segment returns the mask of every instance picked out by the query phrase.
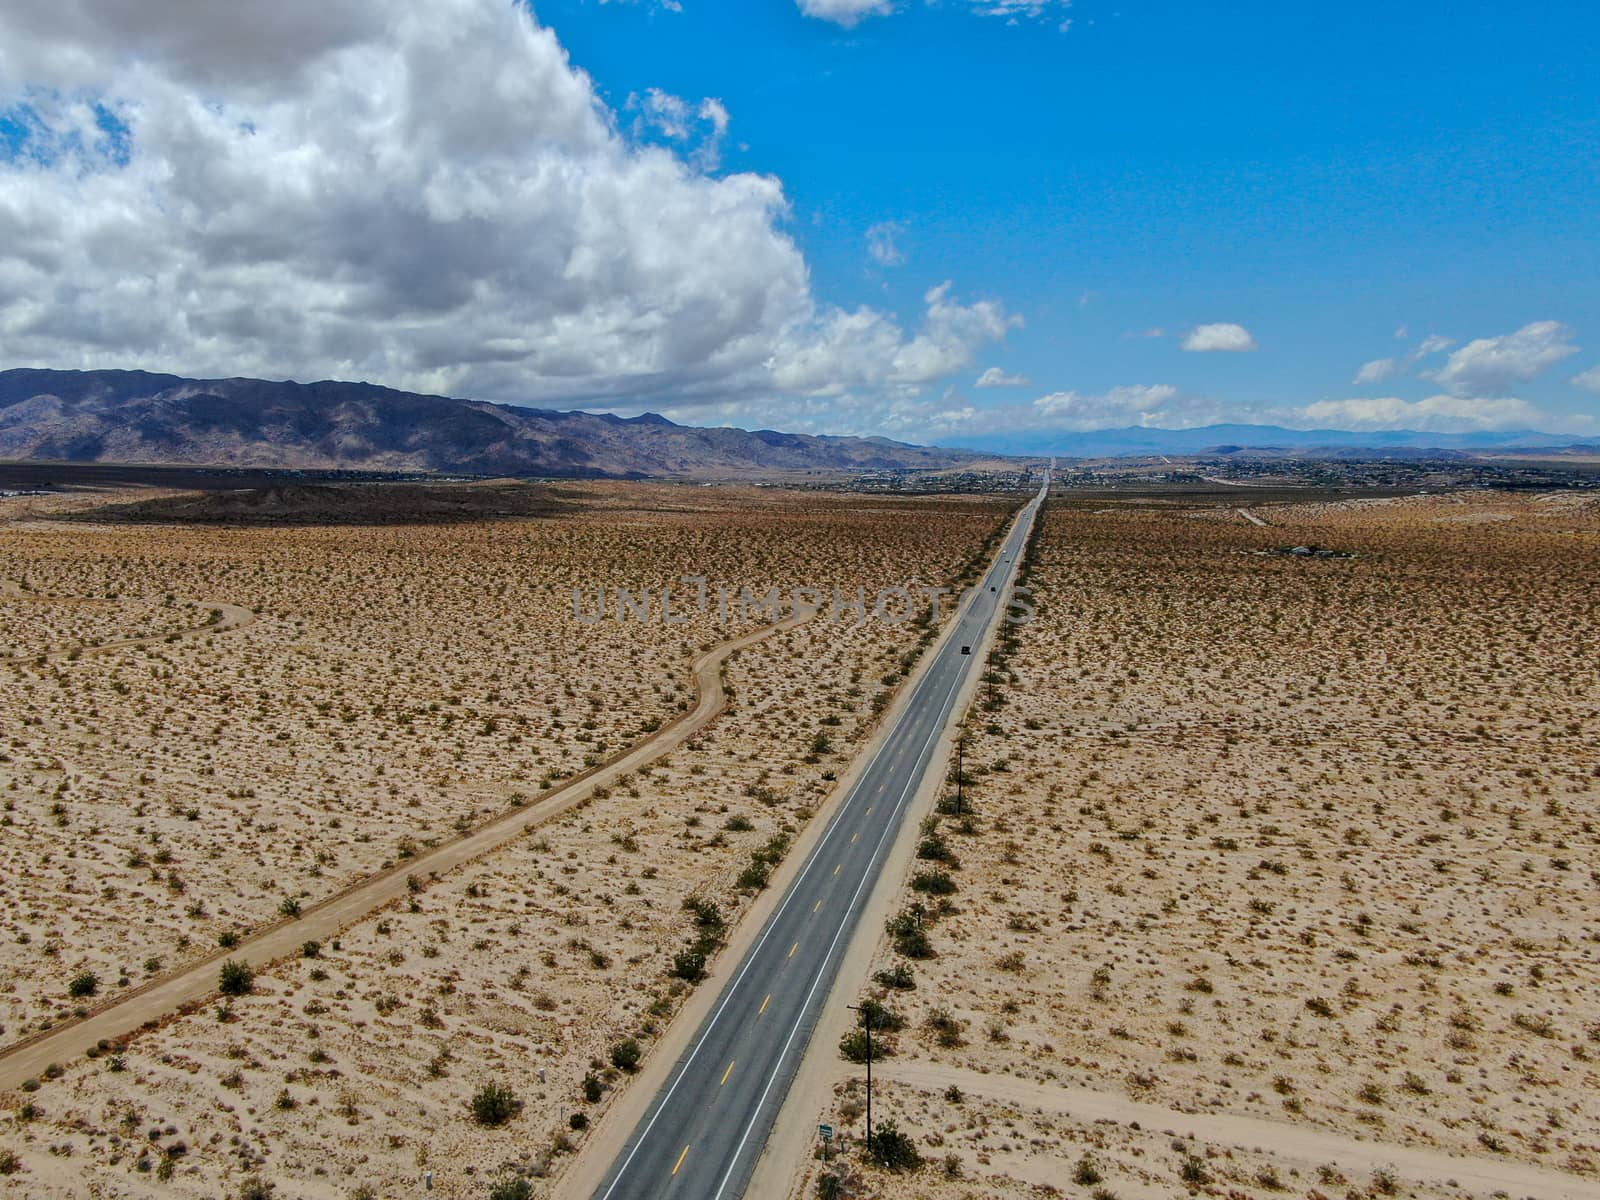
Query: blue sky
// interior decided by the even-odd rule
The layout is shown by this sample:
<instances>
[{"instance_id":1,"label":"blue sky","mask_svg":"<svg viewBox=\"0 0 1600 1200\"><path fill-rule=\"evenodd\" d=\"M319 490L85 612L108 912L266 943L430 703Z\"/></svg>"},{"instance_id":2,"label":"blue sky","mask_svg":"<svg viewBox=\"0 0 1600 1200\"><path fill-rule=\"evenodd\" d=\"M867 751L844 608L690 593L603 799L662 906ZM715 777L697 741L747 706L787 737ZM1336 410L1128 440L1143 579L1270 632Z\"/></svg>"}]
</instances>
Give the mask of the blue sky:
<instances>
[{"instance_id":1,"label":"blue sky","mask_svg":"<svg viewBox=\"0 0 1600 1200\"><path fill-rule=\"evenodd\" d=\"M1600 14L1576 3L1132 4L1075 0L538 0L529 12L499 0L443 0L398 10L382 0L305 0L199 15L178 0L80 3L0 16L0 361L3 365L136 366L182 372L352 378L542 406L664 411L681 420L958 442L991 431L1049 439L1078 428L1258 421L1301 427L1600 430Z\"/></svg>"},{"instance_id":2,"label":"blue sky","mask_svg":"<svg viewBox=\"0 0 1600 1200\"><path fill-rule=\"evenodd\" d=\"M1002 299L1027 322L982 362L1031 379L1036 391L1101 393L1126 384L1171 384L1234 410L1353 397L1362 364L1411 352L1430 334L1466 343L1553 319L1570 327L1581 351L1517 389L1550 413L1600 411L1600 402L1567 380L1600 357L1600 10L1583 4L1138 4L1080 0L1060 20L987 19L954 0L936 6L901 0L895 13L846 28L802 15L793 3L594 4L593 0L545 0L538 8L613 102L647 87L721 98L732 114L726 168L777 173L795 205L793 227L825 295L912 311L922 290L945 279ZM1201 323L1242 323L1261 347L1249 354L1186 354L1177 335ZM894 221L904 264L886 269L869 257L867 230ZM1439 390L1424 379L1391 377L1380 391L1418 400ZM961 394L982 406L985 398L965 380Z\"/></svg>"}]
</instances>

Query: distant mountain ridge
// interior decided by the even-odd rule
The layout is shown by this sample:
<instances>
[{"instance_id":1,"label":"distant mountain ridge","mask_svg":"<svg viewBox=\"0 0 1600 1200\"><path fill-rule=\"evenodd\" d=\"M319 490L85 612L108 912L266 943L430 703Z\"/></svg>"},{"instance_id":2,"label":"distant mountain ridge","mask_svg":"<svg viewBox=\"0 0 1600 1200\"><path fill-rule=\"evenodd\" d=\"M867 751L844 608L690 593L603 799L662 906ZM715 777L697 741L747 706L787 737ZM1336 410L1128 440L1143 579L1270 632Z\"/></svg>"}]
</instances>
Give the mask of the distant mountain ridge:
<instances>
[{"instance_id":1,"label":"distant mountain ridge","mask_svg":"<svg viewBox=\"0 0 1600 1200\"><path fill-rule=\"evenodd\" d=\"M25 368L0 371L0 459L434 472L481 475L609 476L683 476L819 470L850 471L945 468L975 459L973 452L914 446L881 438L834 437L684 426L652 413L636 417L533 409L400 391L366 383L326 381L307 384L240 378L202 380L138 371L66 371Z\"/></svg>"},{"instance_id":2,"label":"distant mountain ridge","mask_svg":"<svg viewBox=\"0 0 1600 1200\"><path fill-rule=\"evenodd\" d=\"M1494 448L1546 449L1581 444L1583 439L1528 430L1437 433L1409 430L1348 431L1326 429L1300 430L1271 425L1219 424L1185 429L1134 427L1079 432L1000 434L950 439L952 445L987 453L1037 457L1043 455L1083 458L1172 454L1189 455L1214 451L1341 449L1391 450L1410 449L1479 450Z\"/></svg>"}]
</instances>

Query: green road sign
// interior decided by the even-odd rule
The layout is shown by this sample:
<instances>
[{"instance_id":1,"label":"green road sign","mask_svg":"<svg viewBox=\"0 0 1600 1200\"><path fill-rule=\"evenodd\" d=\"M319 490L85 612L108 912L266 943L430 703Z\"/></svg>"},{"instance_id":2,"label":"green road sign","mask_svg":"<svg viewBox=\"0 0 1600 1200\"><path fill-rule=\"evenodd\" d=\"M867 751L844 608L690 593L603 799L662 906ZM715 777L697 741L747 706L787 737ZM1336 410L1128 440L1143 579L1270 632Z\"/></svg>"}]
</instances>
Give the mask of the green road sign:
<instances>
[{"instance_id":1,"label":"green road sign","mask_svg":"<svg viewBox=\"0 0 1600 1200\"><path fill-rule=\"evenodd\" d=\"M824 1123L818 1125L818 1131L820 1136L824 1142L831 1141L834 1131L832 1125Z\"/></svg>"}]
</instances>

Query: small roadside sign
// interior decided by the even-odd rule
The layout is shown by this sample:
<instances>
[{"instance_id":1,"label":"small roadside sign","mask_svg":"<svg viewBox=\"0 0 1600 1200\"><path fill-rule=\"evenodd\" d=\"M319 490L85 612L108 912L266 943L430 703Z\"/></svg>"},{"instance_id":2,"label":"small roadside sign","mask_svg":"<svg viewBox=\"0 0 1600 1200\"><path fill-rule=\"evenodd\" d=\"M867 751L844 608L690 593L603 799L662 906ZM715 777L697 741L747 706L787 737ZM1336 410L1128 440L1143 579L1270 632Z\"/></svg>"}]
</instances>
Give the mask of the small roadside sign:
<instances>
[{"instance_id":1,"label":"small roadside sign","mask_svg":"<svg viewBox=\"0 0 1600 1200\"><path fill-rule=\"evenodd\" d=\"M821 1138L824 1142L828 1142L832 1140L834 1132L833 1125L824 1123L818 1125L818 1132Z\"/></svg>"}]
</instances>

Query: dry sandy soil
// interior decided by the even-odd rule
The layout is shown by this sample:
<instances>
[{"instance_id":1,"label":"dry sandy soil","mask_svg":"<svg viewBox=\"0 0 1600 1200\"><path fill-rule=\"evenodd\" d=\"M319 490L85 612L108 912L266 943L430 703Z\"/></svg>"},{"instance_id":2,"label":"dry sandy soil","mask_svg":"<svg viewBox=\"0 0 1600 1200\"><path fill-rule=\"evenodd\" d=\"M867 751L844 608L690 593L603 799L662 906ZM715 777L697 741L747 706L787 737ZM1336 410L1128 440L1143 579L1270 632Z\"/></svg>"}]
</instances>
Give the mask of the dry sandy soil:
<instances>
[{"instance_id":1,"label":"dry sandy soil","mask_svg":"<svg viewBox=\"0 0 1600 1200\"><path fill-rule=\"evenodd\" d=\"M401 527L243 529L54 524L29 515L0 527L0 574L28 590L0 596L5 623L25 633L28 658L4 665L21 700L3 728L3 1023L7 1042L216 946L218 937L274 921L285 898L307 904L614 752L688 703L693 654L760 622L719 621L714 588L946 583L963 574L1011 507L994 501L868 501L763 490L594 485L564 490L578 510L554 519ZM726 669L733 705L691 744L480 863L439 880L419 879L413 898L258 978L249 994L186 1014L10 1099L0 1132L7 1186L35 1196L236 1195L258 1179L296 1196L396 1195L431 1170L440 1196L482 1196L486 1179L519 1170L542 1190L581 1128L626 1080L611 1050L634 1039L646 1052L688 986L668 973L698 925L684 898L701 897L731 925L752 893L752 855L804 826L925 632L913 624L837 623L824 617L739 652ZM713 602L682 625L575 621L573 587L670 584L688 572L710 576ZM467 1101L488 1082L510 1086L521 1108L504 1129L475 1123ZM213 603L226 601L254 617L239 628L205 629ZM154 635L155 640L105 653L71 655L71 645ZM94 997L69 996L71 979L86 971L98 977Z\"/></svg>"},{"instance_id":2,"label":"dry sandy soil","mask_svg":"<svg viewBox=\"0 0 1600 1200\"><path fill-rule=\"evenodd\" d=\"M910 966L915 986L866 988L901 1018L874 1107L911 1136L928 1162L912 1176L855 1168L847 1196L1174 1195L1600 1195L1600 766L1596 754L1600 673L1600 499L1482 493L1257 510L1264 528L1227 509L1196 514L1052 509L1035 545L1039 615L995 665L996 699L973 706L965 755L975 818L940 817L931 833L960 864L917 861L925 890L943 870L955 891L905 890L905 904L924 903L933 958L912 961L881 945L874 971ZM859 1067L841 1067L847 1078L820 1119L861 1133ZM1273 552L1300 544L1329 548L1355 557L1300 557ZM793 1194L817 1195L814 1163Z\"/></svg>"}]
</instances>

